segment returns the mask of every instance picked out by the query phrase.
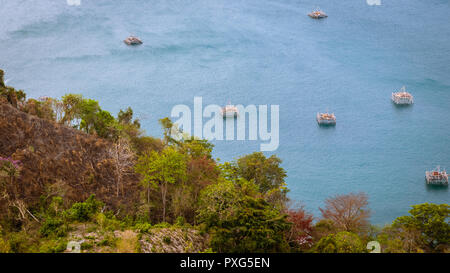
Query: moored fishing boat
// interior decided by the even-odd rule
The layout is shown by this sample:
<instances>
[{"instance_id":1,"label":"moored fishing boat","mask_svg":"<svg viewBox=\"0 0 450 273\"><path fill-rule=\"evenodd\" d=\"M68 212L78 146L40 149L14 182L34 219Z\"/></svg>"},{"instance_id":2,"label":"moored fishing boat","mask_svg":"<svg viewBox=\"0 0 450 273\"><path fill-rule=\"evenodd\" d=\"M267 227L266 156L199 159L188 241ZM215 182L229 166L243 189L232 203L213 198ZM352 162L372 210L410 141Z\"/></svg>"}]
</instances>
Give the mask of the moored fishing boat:
<instances>
[{"instance_id":1,"label":"moored fishing boat","mask_svg":"<svg viewBox=\"0 0 450 273\"><path fill-rule=\"evenodd\" d=\"M392 93L392 97L391 97L393 102L398 105L409 105L414 103L414 98L410 93L406 92L406 88L404 85L399 92L396 92Z\"/></svg>"},{"instance_id":2,"label":"moored fishing boat","mask_svg":"<svg viewBox=\"0 0 450 273\"><path fill-rule=\"evenodd\" d=\"M445 170L441 171L439 165L437 168L432 171L426 171L426 181L428 185L439 185L448 186L448 175Z\"/></svg>"},{"instance_id":3,"label":"moored fishing boat","mask_svg":"<svg viewBox=\"0 0 450 273\"><path fill-rule=\"evenodd\" d=\"M336 125L336 117L333 112L332 114L326 113L317 113L317 121L319 125L333 126Z\"/></svg>"},{"instance_id":4,"label":"moored fishing boat","mask_svg":"<svg viewBox=\"0 0 450 273\"><path fill-rule=\"evenodd\" d=\"M239 116L239 112L236 106L233 105L232 106L230 102L229 104L224 107L223 107L221 112L223 117L226 118L235 118Z\"/></svg>"},{"instance_id":5,"label":"moored fishing boat","mask_svg":"<svg viewBox=\"0 0 450 273\"><path fill-rule=\"evenodd\" d=\"M318 8L317 9L308 14L308 16L314 19L319 19L328 17L328 15L324 12Z\"/></svg>"},{"instance_id":6,"label":"moored fishing boat","mask_svg":"<svg viewBox=\"0 0 450 273\"><path fill-rule=\"evenodd\" d=\"M126 44L131 46L132 45L138 45L143 44L142 40L137 37L133 36L128 36L130 37L127 37L124 41Z\"/></svg>"}]
</instances>

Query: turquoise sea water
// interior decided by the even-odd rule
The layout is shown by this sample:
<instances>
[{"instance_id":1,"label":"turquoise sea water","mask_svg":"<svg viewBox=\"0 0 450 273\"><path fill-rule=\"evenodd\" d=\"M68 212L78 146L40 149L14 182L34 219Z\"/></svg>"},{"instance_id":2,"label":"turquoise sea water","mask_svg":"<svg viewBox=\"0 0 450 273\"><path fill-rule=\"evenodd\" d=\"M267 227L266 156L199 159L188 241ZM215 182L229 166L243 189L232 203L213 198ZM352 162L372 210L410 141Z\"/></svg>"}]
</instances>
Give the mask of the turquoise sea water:
<instances>
[{"instance_id":1,"label":"turquoise sea water","mask_svg":"<svg viewBox=\"0 0 450 273\"><path fill-rule=\"evenodd\" d=\"M104 109L117 113L120 109L131 105L142 121L143 126L150 135L161 136L157 120L170 114L172 107L177 104L192 105L194 96L202 96L204 104L263 104L280 105L280 147L275 153L284 160L283 166L287 171L291 199L302 203L317 216L325 198L336 194L362 191L369 195L373 224L383 224L407 213L410 205L426 202L449 203L449 188L429 188L424 183L424 171L439 165L450 168L450 2L445 0L381 0L382 6L369 6L365 0L231 0L126 0L82 0L79 7L68 6L65 0L0 0L0 67L6 71L9 84L25 90L30 97L50 96L59 97L66 93L79 93L99 100ZM216 141L215 156L224 161L259 150L260 142ZM397 108L390 101L390 93L404 85L416 97L413 107ZM339 122L335 128L318 128L315 119L316 113L328 109L336 113ZM121 40L133 33L144 39L144 45L134 48L126 47ZM313 20L305 15L319 5L330 16L324 20Z\"/></svg>"}]
</instances>

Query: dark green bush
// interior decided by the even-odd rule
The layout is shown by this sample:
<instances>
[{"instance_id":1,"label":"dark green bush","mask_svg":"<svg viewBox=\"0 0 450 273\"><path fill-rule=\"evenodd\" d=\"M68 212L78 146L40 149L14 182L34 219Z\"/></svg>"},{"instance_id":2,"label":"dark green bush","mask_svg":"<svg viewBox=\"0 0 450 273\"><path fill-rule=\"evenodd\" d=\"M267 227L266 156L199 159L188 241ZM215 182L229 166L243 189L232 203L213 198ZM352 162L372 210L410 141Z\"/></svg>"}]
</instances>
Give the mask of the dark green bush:
<instances>
[{"instance_id":1,"label":"dark green bush","mask_svg":"<svg viewBox=\"0 0 450 273\"><path fill-rule=\"evenodd\" d=\"M155 228L169 228L172 226L168 223L166 222L163 222L159 223L153 226Z\"/></svg>"},{"instance_id":2,"label":"dark green bush","mask_svg":"<svg viewBox=\"0 0 450 273\"><path fill-rule=\"evenodd\" d=\"M64 223L61 219L51 218L47 218L42 224L40 229L39 231L42 236L47 237L55 236L58 237L63 237L67 234L67 229Z\"/></svg>"},{"instance_id":3,"label":"dark green bush","mask_svg":"<svg viewBox=\"0 0 450 273\"><path fill-rule=\"evenodd\" d=\"M83 242L81 245L81 250L86 250L91 249L95 246L91 243L89 242Z\"/></svg>"},{"instance_id":4,"label":"dark green bush","mask_svg":"<svg viewBox=\"0 0 450 273\"><path fill-rule=\"evenodd\" d=\"M186 222L184 217L182 216L180 216L176 218L175 226L176 224L176 226L180 226L180 227L184 226Z\"/></svg>"},{"instance_id":5,"label":"dark green bush","mask_svg":"<svg viewBox=\"0 0 450 273\"><path fill-rule=\"evenodd\" d=\"M163 239L163 242L166 244L171 244L171 238L167 236L166 235Z\"/></svg>"},{"instance_id":6,"label":"dark green bush","mask_svg":"<svg viewBox=\"0 0 450 273\"><path fill-rule=\"evenodd\" d=\"M67 246L68 242L64 239L60 239L58 240L53 240L45 242L43 242L39 249L39 252L42 253L60 253L64 252L67 248Z\"/></svg>"},{"instance_id":7,"label":"dark green bush","mask_svg":"<svg viewBox=\"0 0 450 273\"><path fill-rule=\"evenodd\" d=\"M151 230L152 226L150 223L139 223L135 225L135 229L139 230L142 233L147 233Z\"/></svg>"},{"instance_id":8,"label":"dark green bush","mask_svg":"<svg viewBox=\"0 0 450 273\"><path fill-rule=\"evenodd\" d=\"M91 195L85 202L77 203L74 204L67 212L68 216L71 220L83 222L89 221L92 217L93 216L100 211L104 204L100 201L96 200L94 195Z\"/></svg>"}]
</instances>

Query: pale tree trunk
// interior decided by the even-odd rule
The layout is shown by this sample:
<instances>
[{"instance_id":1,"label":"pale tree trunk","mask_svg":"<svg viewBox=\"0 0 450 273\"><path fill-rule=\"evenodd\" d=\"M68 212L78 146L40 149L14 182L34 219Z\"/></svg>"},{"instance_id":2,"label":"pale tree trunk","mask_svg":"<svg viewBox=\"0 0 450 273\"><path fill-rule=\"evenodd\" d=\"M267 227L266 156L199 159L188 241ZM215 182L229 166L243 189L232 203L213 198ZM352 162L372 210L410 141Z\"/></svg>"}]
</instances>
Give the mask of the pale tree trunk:
<instances>
[{"instance_id":1,"label":"pale tree trunk","mask_svg":"<svg viewBox=\"0 0 450 273\"><path fill-rule=\"evenodd\" d=\"M163 220L161 221L165 222L166 216L166 203L167 187L167 182L163 182L163 184L161 186L162 199L163 205Z\"/></svg>"},{"instance_id":2,"label":"pale tree trunk","mask_svg":"<svg viewBox=\"0 0 450 273\"><path fill-rule=\"evenodd\" d=\"M123 175L132 172L132 168L134 164L134 160L135 156L133 152L130 147L128 140L121 138L114 145L109 151L109 154L113 161L116 170L115 174L116 182L116 196L119 197L120 193L121 189L123 195L123 184L122 186L123 179Z\"/></svg>"}]
</instances>

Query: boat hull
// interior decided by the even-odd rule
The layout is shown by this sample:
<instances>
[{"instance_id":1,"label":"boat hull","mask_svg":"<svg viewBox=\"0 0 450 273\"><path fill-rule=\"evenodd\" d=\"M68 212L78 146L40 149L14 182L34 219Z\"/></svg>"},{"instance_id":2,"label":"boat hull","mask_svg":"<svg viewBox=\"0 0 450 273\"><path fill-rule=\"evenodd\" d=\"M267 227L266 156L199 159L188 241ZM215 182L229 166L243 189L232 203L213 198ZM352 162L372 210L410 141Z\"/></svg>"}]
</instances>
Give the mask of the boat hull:
<instances>
[{"instance_id":1,"label":"boat hull","mask_svg":"<svg viewBox=\"0 0 450 273\"><path fill-rule=\"evenodd\" d=\"M322 19L328 17L327 15L318 15L308 14L308 16L314 19Z\"/></svg>"},{"instance_id":2,"label":"boat hull","mask_svg":"<svg viewBox=\"0 0 450 273\"><path fill-rule=\"evenodd\" d=\"M437 185L442 186L446 186L450 185L448 183L448 181L444 180L430 180L426 179L426 183L429 185Z\"/></svg>"},{"instance_id":3,"label":"boat hull","mask_svg":"<svg viewBox=\"0 0 450 273\"><path fill-rule=\"evenodd\" d=\"M238 113L236 112L222 112L223 119L224 118L236 118L238 117Z\"/></svg>"},{"instance_id":4,"label":"boat hull","mask_svg":"<svg viewBox=\"0 0 450 273\"><path fill-rule=\"evenodd\" d=\"M335 126L336 124L336 122L334 121L319 121L318 119L318 125L323 126Z\"/></svg>"},{"instance_id":5,"label":"boat hull","mask_svg":"<svg viewBox=\"0 0 450 273\"><path fill-rule=\"evenodd\" d=\"M135 46L143 44L143 42L139 39L133 39L127 38L129 39L125 39L124 42L126 44L130 46Z\"/></svg>"},{"instance_id":6,"label":"boat hull","mask_svg":"<svg viewBox=\"0 0 450 273\"><path fill-rule=\"evenodd\" d=\"M392 98L392 102L397 105L412 105L414 103L413 100L399 100Z\"/></svg>"}]
</instances>

